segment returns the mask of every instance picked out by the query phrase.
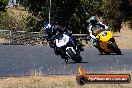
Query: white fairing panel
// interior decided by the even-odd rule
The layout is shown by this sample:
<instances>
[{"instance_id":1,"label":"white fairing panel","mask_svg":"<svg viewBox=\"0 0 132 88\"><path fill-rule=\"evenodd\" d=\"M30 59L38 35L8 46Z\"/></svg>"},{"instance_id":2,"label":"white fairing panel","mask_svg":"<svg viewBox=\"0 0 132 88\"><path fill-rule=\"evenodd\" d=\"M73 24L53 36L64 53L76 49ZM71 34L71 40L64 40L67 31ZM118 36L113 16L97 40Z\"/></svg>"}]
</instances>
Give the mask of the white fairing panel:
<instances>
[{"instance_id":1,"label":"white fairing panel","mask_svg":"<svg viewBox=\"0 0 132 88\"><path fill-rule=\"evenodd\" d=\"M60 39L56 39L56 45L57 47L61 47L65 45L69 42L70 37L64 34L63 33L63 38L59 40Z\"/></svg>"}]
</instances>

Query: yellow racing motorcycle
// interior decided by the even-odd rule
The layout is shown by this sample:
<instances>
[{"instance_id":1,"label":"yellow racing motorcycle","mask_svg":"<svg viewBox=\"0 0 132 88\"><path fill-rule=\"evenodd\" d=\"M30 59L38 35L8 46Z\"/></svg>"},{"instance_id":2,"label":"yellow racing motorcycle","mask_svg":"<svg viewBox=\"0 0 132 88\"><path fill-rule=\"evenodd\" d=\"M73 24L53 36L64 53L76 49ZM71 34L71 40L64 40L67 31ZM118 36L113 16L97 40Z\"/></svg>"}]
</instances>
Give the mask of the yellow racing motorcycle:
<instances>
[{"instance_id":1,"label":"yellow racing motorcycle","mask_svg":"<svg viewBox=\"0 0 132 88\"><path fill-rule=\"evenodd\" d=\"M116 53L117 55L121 55L121 51L118 47L113 36L113 33L110 31L103 31L99 33L96 35L96 37L98 41L99 47L100 49L98 50L102 53L100 54L106 53L104 54Z\"/></svg>"}]
</instances>

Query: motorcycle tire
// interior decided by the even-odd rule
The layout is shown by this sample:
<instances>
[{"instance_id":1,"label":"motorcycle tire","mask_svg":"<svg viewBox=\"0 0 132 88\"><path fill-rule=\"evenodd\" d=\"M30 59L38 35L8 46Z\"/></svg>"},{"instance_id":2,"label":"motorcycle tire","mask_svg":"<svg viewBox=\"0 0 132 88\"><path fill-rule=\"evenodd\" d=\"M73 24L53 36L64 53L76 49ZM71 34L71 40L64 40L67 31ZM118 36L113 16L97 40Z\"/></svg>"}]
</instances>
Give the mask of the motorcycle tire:
<instances>
[{"instance_id":1,"label":"motorcycle tire","mask_svg":"<svg viewBox=\"0 0 132 88\"><path fill-rule=\"evenodd\" d=\"M101 53L99 54L103 54L104 50L102 48L98 48L98 51Z\"/></svg>"},{"instance_id":2,"label":"motorcycle tire","mask_svg":"<svg viewBox=\"0 0 132 88\"><path fill-rule=\"evenodd\" d=\"M109 52L105 52L104 51L105 55L110 55L110 53Z\"/></svg>"},{"instance_id":3,"label":"motorcycle tire","mask_svg":"<svg viewBox=\"0 0 132 88\"><path fill-rule=\"evenodd\" d=\"M67 52L69 57L72 59L76 58L76 54L72 51L73 50L69 48L66 52Z\"/></svg>"},{"instance_id":4,"label":"motorcycle tire","mask_svg":"<svg viewBox=\"0 0 132 88\"><path fill-rule=\"evenodd\" d=\"M111 45L113 46L114 50L114 51L117 55L121 55L121 51L118 47L116 43L112 43Z\"/></svg>"},{"instance_id":5,"label":"motorcycle tire","mask_svg":"<svg viewBox=\"0 0 132 88\"><path fill-rule=\"evenodd\" d=\"M77 57L74 61L77 63L80 63L82 61L82 57L81 56Z\"/></svg>"},{"instance_id":6,"label":"motorcycle tire","mask_svg":"<svg viewBox=\"0 0 132 88\"><path fill-rule=\"evenodd\" d=\"M76 62L76 63L80 63L82 61L82 57L81 56L77 57L77 55L70 49L68 49L67 52L72 60Z\"/></svg>"},{"instance_id":7,"label":"motorcycle tire","mask_svg":"<svg viewBox=\"0 0 132 88\"><path fill-rule=\"evenodd\" d=\"M115 53L116 51L116 55L121 55L121 51L118 47L118 49L116 49Z\"/></svg>"}]
</instances>

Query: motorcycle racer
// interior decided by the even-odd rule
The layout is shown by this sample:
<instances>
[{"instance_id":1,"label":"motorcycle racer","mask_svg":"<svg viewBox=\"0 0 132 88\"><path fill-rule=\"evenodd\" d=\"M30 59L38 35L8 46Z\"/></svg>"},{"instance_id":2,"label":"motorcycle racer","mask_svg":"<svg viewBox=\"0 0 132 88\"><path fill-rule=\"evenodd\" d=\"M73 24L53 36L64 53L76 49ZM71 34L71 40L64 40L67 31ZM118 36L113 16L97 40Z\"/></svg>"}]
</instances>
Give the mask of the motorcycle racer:
<instances>
[{"instance_id":1,"label":"motorcycle racer","mask_svg":"<svg viewBox=\"0 0 132 88\"><path fill-rule=\"evenodd\" d=\"M90 23L87 28L88 32L89 32L90 40L95 48L98 48L99 51L101 51L98 43L98 39L96 39L96 35L102 31L105 30L109 29L108 28L108 26L107 26L101 22L99 20L98 22L96 16L91 16L89 19Z\"/></svg>"},{"instance_id":2,"label":"motorcycle racer","mask_svg":"<svg viewBox=\"0 0 132 88\"><path fill-rule=\"evenodd\" d=\"M65 40L69 38L67 38L65 37L70 37L73 41L75 44L76 46L78 43L78 46L82 52L84 50L81 43L79 43L79 41L75 38L72 36L72 32L68 29L65 27L63 27L57 24L51 24L53 25L49 24L45 24L44 27L44 28L46 31L48 35L48 39L47 37L48 42L50 42L50 44L53 44L54 39L55 41L59 41L57 39L58 36L66 36L63 38L66 38ZM55 49L54 50L54 51L56 55L60 55L59 49L60 51L59 47L56 46L60 46L60 43L56 43L58 42L54 43L54 47L50 47ZM57 34L58 33L60 34Z\"/></svg>"}]
</instances>

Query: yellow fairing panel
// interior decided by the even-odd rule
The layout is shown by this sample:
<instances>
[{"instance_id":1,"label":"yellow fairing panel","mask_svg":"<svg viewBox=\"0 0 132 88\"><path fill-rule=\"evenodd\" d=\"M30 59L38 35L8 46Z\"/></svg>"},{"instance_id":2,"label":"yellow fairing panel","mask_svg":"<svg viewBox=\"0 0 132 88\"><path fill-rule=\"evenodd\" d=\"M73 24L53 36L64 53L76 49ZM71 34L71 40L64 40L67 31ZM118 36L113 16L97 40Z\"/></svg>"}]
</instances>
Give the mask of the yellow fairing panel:
<instances>
[{"instance_id":1,"label":"yellow fairing panel","mask_svg":"<svg viewBox=\"0 0 132 88\"><path fill-rule=\"evenodd\" d=\"M104 31L100 33L96 36L97 39L98 37L100 42L99 43L100 47L106 51L106 52L110 52L113 51L107 48L108 40L113 37L113 33L110 31Z\"/></svg>"},{"instance_id":2,"label":"yellow fairing panel","mask_svg":"<svg viewBox=\"0 0 132 88\"><path fill-rule=\"evenodd\" d=\"M100 41L103 42L108 42L109 39L112 38L113 34L111 31L104 31L100 33L96 36L97 39L98 37Z\"/></svg>"}]
</instances>

